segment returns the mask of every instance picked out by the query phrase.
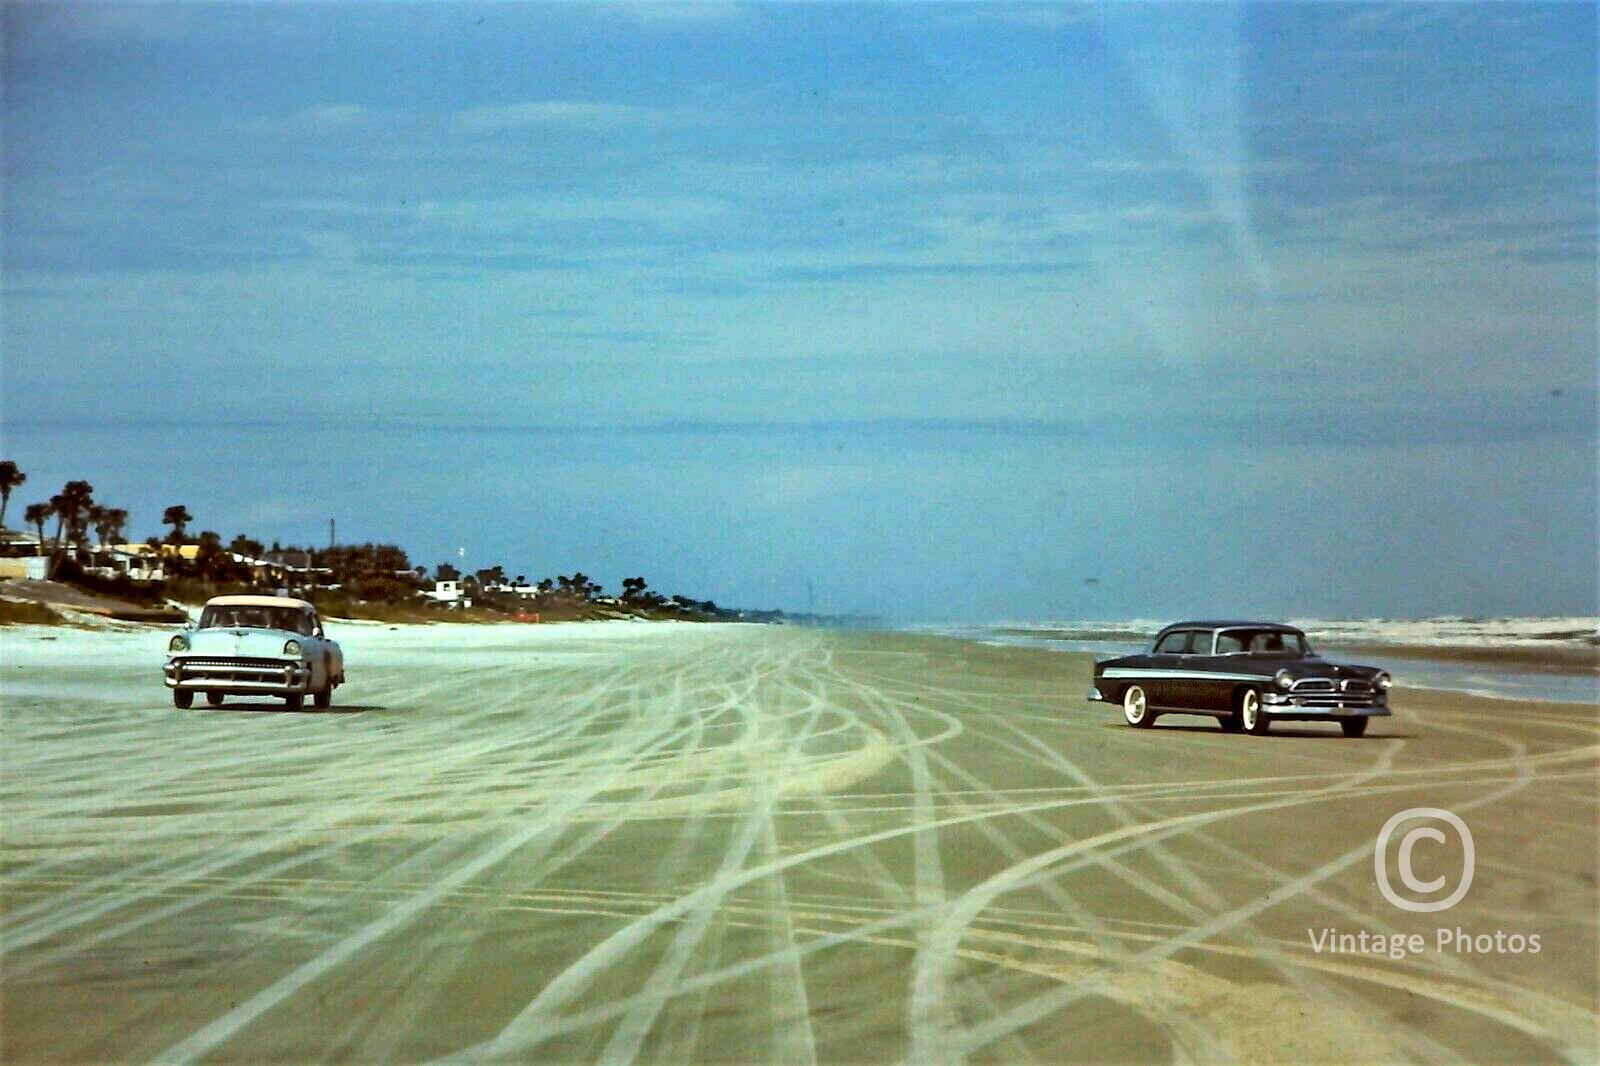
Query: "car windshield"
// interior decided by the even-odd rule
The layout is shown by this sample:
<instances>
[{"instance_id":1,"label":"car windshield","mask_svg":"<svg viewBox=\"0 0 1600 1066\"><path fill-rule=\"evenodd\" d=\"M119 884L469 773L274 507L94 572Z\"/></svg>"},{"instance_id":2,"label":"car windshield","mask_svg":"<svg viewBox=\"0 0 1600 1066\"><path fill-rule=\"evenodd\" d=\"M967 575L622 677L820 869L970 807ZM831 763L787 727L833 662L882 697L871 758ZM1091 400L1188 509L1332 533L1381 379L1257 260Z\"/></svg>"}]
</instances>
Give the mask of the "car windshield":
<instances>
[{"instance_id":1,"label":"car windshield","mask_svg":"<svg viewBox=\"0 0 1600 1066\"><path fill-rule=\"evenodd\" d=\"M1218 635L1216 654L1246 654L1300 658L1309 654L1309 648L1302 634L1294 631L1272 630L1233 629L1224 631Z\"/></svg>"},{"instance_id":2,"label":"car windshield","mask_svg":"<svg viewBox=\"0 0 1600 1066\"><path fill-rule=\"evenodd\" d=\"M308 613L301 608L288 606L232 605L213 605L204 607L198 628L232 628L273 629L309 635L313 632L313 623Z\"/></svg>"}]
</instances>

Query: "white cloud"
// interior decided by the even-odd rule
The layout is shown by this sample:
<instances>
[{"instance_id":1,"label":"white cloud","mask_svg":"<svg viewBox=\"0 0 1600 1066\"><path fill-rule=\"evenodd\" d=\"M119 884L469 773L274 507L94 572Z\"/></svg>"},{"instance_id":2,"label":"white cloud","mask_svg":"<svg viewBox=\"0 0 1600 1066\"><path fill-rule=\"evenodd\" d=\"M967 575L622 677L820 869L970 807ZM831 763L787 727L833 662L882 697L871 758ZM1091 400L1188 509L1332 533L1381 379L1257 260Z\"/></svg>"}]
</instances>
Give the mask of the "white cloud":
<instances>
[{"instance_id":1,"label":"white cloud","mask_svg":"<svg viewBox=\"0 0 1600 1066\"><path fill-rule=\"evenodd\" d=\"M1441 25L1469 25L1478 20L1476 6L1450 3L1424 4L1408 2L1358 7L1344 21L1344 28L1349 31L1394 34L1410 34Z\"/></svg>"},{"instance_id":2,"label":"white cloud","mask_svg":"<svg viewBox=\"0 0 1600 1066\"><path fill-rule=\"evenodd\" d=\"M314 128L325 131L345 130L364 124L369 118L371 113L361 106L346 104L329 104L310 107L298 113L300 120Z\"/></svg>"},{"instance_id":3,"label":"white cloud","mask_svg":"<svg viewBox=\"0 0 1600 1066\"><path fill-rule=\"evenodd\" d=\"M697 226L725 217L729 210L725 204L712 198L687 195L642 196L552 195L533 197L505 197L476 200L432 201L426 204L421 220L438 223L453 231L484 234L536 232L545 226L608 222L636 223L668 231Z\"/></svg>"},{"instance_id":4,"label":"white cloud","mask_svg":"<svg viewBox=\"0 0 1600 1066\"><path fill-rule=\"evenodd\" d=\"M258 118L227 123L226 129L257 137L290 137L348 132L370 124L377 117L376 113L359 105L340 103L328 103L303 108L285 116L269 118Z\"/></svg>"},{"instance_id":5,"label":"white cloud","mask_svg":"<svg viewBox=\"0 0 1600 1066\"><path fill-rule=\"evenodd\" d=\"M588 101L546 100L491 107L475 108L456 113L456 122L475 132L492 132L521 127L549 125L612 128L648 120L661 114L657 109Z\"/></svg>"}]
</instances>

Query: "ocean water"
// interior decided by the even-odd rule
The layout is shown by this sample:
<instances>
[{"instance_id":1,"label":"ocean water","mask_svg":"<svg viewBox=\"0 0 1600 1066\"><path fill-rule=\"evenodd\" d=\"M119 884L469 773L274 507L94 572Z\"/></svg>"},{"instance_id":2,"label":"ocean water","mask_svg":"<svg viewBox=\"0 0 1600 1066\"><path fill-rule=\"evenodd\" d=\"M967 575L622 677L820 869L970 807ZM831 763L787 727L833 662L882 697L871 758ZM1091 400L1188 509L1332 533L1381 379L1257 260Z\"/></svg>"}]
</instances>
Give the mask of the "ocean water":
<instances>
[{"instance_id":1,"label":"ocean water","mask_svg":"<svg viewBox=\"0 0 1600 1066\"><path fill-rule=\"evenodd\" d=\"M1331 659L1379 665L1392 673L1398 686L1448 690L1494 697L1600 705L1600 674L1529 669L1448 658L1416 657L1417 649L1512 648L1551 647L1589 649L1600 659L1600 619L1583 617L1474 619L1466 618L1339 620L1296 620L1291 623L1305 630L1314 648ZM1164 623L1143 620L1079 622L1015 622L913 626L916 631L991 644L1093 654L1100 658L1142 653ZM1384 645L1406 648L1408 655L1385 660L1380 649ZM1358 642L1369 647L1346 653L1341 646Z\"/></svg>"}]
</instances>

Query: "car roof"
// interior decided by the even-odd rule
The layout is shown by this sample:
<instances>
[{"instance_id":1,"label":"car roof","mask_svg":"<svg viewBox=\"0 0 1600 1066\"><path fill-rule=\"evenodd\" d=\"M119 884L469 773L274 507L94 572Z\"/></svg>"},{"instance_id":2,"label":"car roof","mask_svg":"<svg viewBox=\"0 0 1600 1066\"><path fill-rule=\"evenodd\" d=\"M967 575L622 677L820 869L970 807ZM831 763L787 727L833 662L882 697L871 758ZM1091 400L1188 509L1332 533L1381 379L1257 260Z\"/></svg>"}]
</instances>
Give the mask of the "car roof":
<instances>
[{"instance_id":1,"label":"car roof","mask_svg":"<svg viewBox=\"0 0 1600 1066\"><path fill-rule=\"evenodd\" d=\"M1191 620L1172 624L1163 628L1159 633L1164 634L1170 631L1188 629L1204 629L1211 630L1237 628L1251 628L1293 632L1302 632L1298 628L1284 623L1246 620Z\"/></svg>"},{"instance_id":2,"label":"car roof","mask_svg":"<svg viewBox=\"0 0 1600 1066\"><path fill-rule=\"evenodd\" d=\"M308 602L300 599L287 597L238 594L213 597L207 601L206 606L242 606L303 608L314 606Z\"/></svg>"}]
</instances>

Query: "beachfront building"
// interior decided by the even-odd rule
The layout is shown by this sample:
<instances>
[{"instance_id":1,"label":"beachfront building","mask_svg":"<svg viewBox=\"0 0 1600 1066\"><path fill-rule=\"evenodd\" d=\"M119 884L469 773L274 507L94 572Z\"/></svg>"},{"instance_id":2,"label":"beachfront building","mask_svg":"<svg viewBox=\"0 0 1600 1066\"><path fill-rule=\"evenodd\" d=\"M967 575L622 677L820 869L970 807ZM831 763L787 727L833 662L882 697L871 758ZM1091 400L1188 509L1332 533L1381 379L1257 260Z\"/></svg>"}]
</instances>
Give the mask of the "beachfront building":
<instances>
[{"instance_id":1,"label":"beachfront building","mask_svg":"<svg viewBox=\"0 0 1600 1066\"><path fill-rule=\"evenodd\" d=\"M455 580L436 580L432 591L424 591L424 595L436 601L453 607L461 604L470 605L470 601L464 601L463 593L459 581Z\"/></svg>"},{"instance_id":2,"label":"beachfront building","mask_svg":"<svg viewBox=\"0 0 1600 1066\"><path fill-rule=\"evenodd\" d=\"M143 544L118 544L77 552L77 560L87 574L109 579L125 577L136 583L157 583L166 580L163 556Z\"/></svg>"},{"instance_id":3,"label":"beachfront building","mask_svg":"<svg viewBox=\"0 0 1600 1066\"><path fill-rule=\"evenodd\" d=\"M0 578L43 580L48 569L47 551L43 547L38 534L0 529Z\"/></svg>"},{"instance_id":4,"label":"beachfront building","mask_svg":"<svg viewBox=\"0 0 1600 1066\"><path fill-rule=\"evenodd\" d=\"M39 580L46 579L50 570L50 557L57 548L91 575L109 579L125 576L136 583L155 583L165 579L162 557L144 544L102 544L94 547L87 544L58 543L46 537L42 542L38 534L4 531L0 536L0 577Z\"/></svg>"},{"instance_id":5,"label":"beachfront building","mask_svg":"<svg viewBox=\"0 0 1600 1066\"><path fill-rule=\"evenodd\" d=\"M484 586L484 591L516 596L522 599L537 599L540 594L538 587L534 585L504 582L497 584L491 584Z\"/></svg>"},{"instance_id":6,"label":"beachfront building","mask_svg":"<svg viewBox=\"0 0 1600 1066\"><path fill-rule=\"evenodd\" d=\"M40 554L29 556L12 556L0 557L0 579L44 580L48 575L49 560Z\"/></svg>"}]
</instances>

